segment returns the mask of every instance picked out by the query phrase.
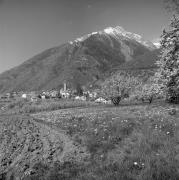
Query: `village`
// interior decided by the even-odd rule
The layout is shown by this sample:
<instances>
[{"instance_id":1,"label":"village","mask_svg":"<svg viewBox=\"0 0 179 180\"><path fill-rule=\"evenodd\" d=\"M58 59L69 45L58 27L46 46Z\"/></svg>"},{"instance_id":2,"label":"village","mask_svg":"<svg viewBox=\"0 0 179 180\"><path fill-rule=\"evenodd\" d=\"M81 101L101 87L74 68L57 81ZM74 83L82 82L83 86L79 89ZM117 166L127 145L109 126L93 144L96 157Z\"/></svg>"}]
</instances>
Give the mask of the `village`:
<instances>
[{"instance_id":1,"label":"village","mask_svg":"<svg viewBox=\"0 0 179 180\"><path fill-rule=\"evenodd\" d=\"M86 90L87 91L82 91L80 95L76 91L69 88L67 88L67 84L65 82L62 89L58 90L54 89L54 90L33 91L27 92L22 91L16 92L16 91L5 93L1 95L0 96L1 101L6 101L16 99L22 99L33 102L36 102L40 100L52 99L56 100L65 99L69 99L81 101L93 101L97 103L110 104L111 104L111 100L109 100L99 96L99 95L96 91L92 91Z\"/></svg>"}]
</instances>

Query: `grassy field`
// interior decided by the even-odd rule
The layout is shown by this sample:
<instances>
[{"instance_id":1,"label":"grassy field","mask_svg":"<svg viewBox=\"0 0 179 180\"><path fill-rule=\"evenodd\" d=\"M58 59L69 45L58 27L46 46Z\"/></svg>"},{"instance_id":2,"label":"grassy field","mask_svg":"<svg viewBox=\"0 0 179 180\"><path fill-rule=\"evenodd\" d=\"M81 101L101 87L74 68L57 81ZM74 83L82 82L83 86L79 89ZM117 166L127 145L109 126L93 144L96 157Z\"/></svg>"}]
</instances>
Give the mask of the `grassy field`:
<instances>
[{"instance_id":1,"label":"grassy field","mask_svg":"<svg viewBox=\"0 0 179 180\"><path fill-rule=\"evenodd\" d=\"M52 179L57 180L65 179L74 180L155 180L179 180L179 106L175 105L170 105L163 102L156 102L150 105L148 104L130 104L124 103L117 107L110 105L87 106L61 109L60 110L36 112L29 115L1 115L0 123L0 142L1 140L0 151L1 173L5 174L1 176L12 178L20 177L23 179L41 179L48 180ZM13 146L18 146L14 149L13 150ZM15 136L12 138L14 132Z\"/></svg>"},{"instance_id":2,"label":"grassy field","mask_svg":"<svg viewBox=\"0 0 179 180\"><path fill-rule=\"evenodd\" d=\"M20 114L30 113L34 113L44 111L52 111L60 109L72 108L79 107L85 107L96 106L97 104L93 102L89 101L85 101L66 99L55 99L57 100L52 99L40 100L32 102L25 99L20 99L13 100L5 103L3 102L0 103L0 108L3 107L5 107L4 108L3 112L1 109L1 113L10 114L17 114L22 113Z\"/></svg>"}]
</instances>

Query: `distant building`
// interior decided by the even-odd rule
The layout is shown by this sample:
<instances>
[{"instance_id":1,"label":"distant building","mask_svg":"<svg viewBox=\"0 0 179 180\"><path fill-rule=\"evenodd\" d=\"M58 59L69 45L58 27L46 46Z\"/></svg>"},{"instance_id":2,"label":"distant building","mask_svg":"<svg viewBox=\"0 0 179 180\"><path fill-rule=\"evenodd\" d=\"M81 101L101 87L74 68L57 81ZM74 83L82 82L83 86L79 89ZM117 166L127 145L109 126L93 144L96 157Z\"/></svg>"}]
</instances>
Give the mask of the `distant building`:
<instances>
[{"instance_id":1,"label":"distant building","mask_svg":"<svg viewBox=\"0 0 179 180\"><path fill-rule=\"evenodd\" d=\"M70 97L70 93L68 91L60 90L61 97L64 98L69 98Z\"/></svg>"},{"instance_id":2,"label":"distant building","mask_svg":"<svg viewBox=\"0 0 179 180\"><path fill-rule=\"evenodd\" d=\"M84 96L77 96L76 95L75 100L79 100L86 101L87 98Z\"/></svg>"},{"instance_id":3,"label":"distant building","mask_svg":"<svg viewBox=\"0 0 179 180\"><path fill-rule=\"evenodd\" d=\"M38 97L36 92L34 91L30 91L32 92L25 92L21 94L21 98L30 100L34 99Z\"/></svg>"},{"instance_id":4,"label":"distant building","mask_svg":"<svg viewBox=\"0 0 179 180\"><path fill-rule=\"evenodd\" d=\"M31 100L33 102L37 102L38 100L38 98L36 97L31 97L30 101Z\"/></svg>"},{"instance_id":5,"label":"distant building","mask_svg":"<svg viewBox=\"0 0 179 180\"><path fill-rule=\"evenodd\" d=\"M41 99L46 99L46 95L41 95Z\"/></svg>"},{"instance_id":6,"label":"distant building","mask_svg":"<svg viewBox=\"0 0 179 180\"><path fill-rule=\"evenodd\" d=\"M91 92L90 94L89 92L89 97L92 98L96 98L97 97L97 93L95 92Z\"/></svg>"},{"instance_id":7,"label":"distant building","mask_svg":"<svg viewBox=\"0 0 179 180\"><path fill-rule=\"evenodd\" d=\"M27 98L27 94L24 93L24 95L23 93L21 97L25 99Z\"/></svg>"},{"instance_id":8,"label":"distant building","mask_svg":"<svg viewBox=\"0 0 179 180\"><path fill-rule=\"evenodd\" d=\"M53 98L60 98L60 92L56 90L54 90L50 92L50 97Z\"/></svg>"},{"instance_id":9,"label":"distant building","mask_svg":"<svg viewBox=\"0 0 179 180\"><path fill-rule=\"evenodd\" d=\"M67 86L65 81L64 86L60 91L60 94L62 98L69 98L71 94L70 92L71 91L67 89Z\"/></svg>"},{"instance_id":10,"label":"distant building","mask_svg":"<svg viewBox=\"0 0 179 180\"><path fill-rule=\"evenodd\" d=\"M94 101L97 103L102 103L107 104L109 102L107 100L101 97L100 97Z\"/></svg>"}]
</instances>

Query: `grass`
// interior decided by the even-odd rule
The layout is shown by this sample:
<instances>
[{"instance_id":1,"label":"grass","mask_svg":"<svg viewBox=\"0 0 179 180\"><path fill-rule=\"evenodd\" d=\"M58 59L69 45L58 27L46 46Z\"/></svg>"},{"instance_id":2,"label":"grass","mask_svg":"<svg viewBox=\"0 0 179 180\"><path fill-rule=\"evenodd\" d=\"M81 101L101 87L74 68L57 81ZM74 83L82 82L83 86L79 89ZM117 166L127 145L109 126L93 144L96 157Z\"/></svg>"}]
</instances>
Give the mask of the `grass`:
<instances>
[{"instance_id":1,"label":"grass","mask_svg":"<svg viewBox=\"0 0 179 180\"><path fill-rule=\"evenodd\" d=\"M60 109L72 108L79 107L83 107L96 106L97 104L93 102L88 101L72 100L63 99L57 100L39 100L36 102L32 102L25 99L21 99L10 102L6 106L6 113L17 113L15 114L22 113L35 113L45 111L52 111Z\"/></svg>"},{"instance_id":2,"label":"grass","mask_svg":"<svg viewBox=\"0 0 179 180\"><path fill-rule=\"evenodd\" d=\"M51 125L55 126L56 129L61 130L70 138L76 147L86 147L86 152L90 154L89 158L84 161L77 161L66 158L64 162L54 161L50 163L44 160L34 164L32 168L28 170L22 179L27 180L35 179L52 180L133 180L175 180L179 179L179 106L175 106L161 102L157 102L150 105L146 104L138 104L132 105L123 103L119 107L107 106L95 106L90 102L61 100L57 101L48 100L46 101L33 102L21 101L16 101L8 104L7 108L9 112L24 113L36 113L31 115L39 122L43 121ZM15 179L12 173L10 179ZM173 109L177 112L172 114ZM34 153L29 154L33 156Z\"/></svg>"},{"instance_id":3,"label":"grass","mask_svg":"<svg viewBox=\"0 0 179 180\"><path fill-rule=\"evenodd\" d=\"M167 104L155 104L153 105L126 106L111 108L113 107L95 108L97 109L92 108L87 110L88 113L83 113L79 110L73 111L63 118L61 111L48 114L48 113L37 114L38 119L41 115L45 121L50 119L52 123L64 130L78 146L85 146L90 154L90 159L84 164L71 161L62 163L58 162L50 166L48 170L44 172L41 176L42 179L47 179L91 180L114 180L118 179L123 180L175 180L179 179L179 150L178 146L179 139L178 135L179 131L178 112L179 108L176 106L174 107ZM168 113L171 108L176 108L177 114L173 116ZM100 112L102 113L93 114L93 112Z\"/></svg>"}]
</instances>

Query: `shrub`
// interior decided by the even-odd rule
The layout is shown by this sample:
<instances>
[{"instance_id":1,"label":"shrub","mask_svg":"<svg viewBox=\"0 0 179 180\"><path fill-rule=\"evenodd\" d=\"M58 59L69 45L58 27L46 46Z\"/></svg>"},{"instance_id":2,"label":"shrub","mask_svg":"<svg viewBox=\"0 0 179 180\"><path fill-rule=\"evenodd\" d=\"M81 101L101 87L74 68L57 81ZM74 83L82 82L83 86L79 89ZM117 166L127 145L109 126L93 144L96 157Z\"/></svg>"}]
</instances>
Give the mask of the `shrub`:
<instances>
[{"instance_id":1,"label":"shrub","mask_svg":"<svg viewBox=\"0 0 179 180\"><path fill-rule=\"evenodd\" d=\"M119 105L119 104L121 100L121 96L114 96L116 97L111 97L111 99L112 103L116 106Z\"/></svg>"}]
</instances>

